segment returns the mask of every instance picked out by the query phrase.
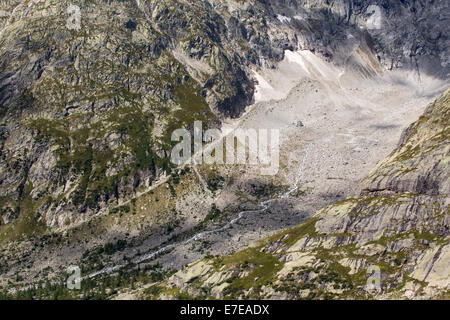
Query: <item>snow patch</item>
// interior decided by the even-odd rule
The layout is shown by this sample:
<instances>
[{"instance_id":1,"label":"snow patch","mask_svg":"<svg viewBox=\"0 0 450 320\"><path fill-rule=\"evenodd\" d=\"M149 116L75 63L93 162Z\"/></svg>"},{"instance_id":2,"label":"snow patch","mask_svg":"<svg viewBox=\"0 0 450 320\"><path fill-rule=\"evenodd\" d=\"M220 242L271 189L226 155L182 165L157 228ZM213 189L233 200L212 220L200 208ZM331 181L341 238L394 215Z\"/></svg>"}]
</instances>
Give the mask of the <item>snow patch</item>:
<instances>
[{"instance_id":1,"label":"snow patch","mask_svg":"<svg viewBox=\"0 0 450 320\"><path fill-rule=\"evenodd\" d=\"M286 59L291 62L298 64L306 73L313 78L322 78L322 80L332 81L336 81L339 77L342 71L337 69L334 65L325 61L318 57L308 50L304 50L295 52L287 50L285 53Z\"/></svg>"},{"instance_id":2,"label":"snow patch","mask_svg":"<svg viewBox=\"0 0 450 320\"><path fill-rule=\"evenodd\" d=\"M293 52L293 51L288 50L286 51L285 52L285 58L288 62L297 64L298 65L304 70L307 75L311 75L308 69L307 63L303 56L297 52Z\"/></svg>"},{"instance_id":3,"label":"snow patch","mask_svg":"<svg viewBox=\"0 0 450 320\"><path fill-rule=\"evenodd\" d=\"M255 71L253 71L253 72L258 83L255 88L255 94L254 96L255 102L268 101L273 99L278 100L283 98L283 95L272 87L266 79L261 75Z\"/></svg>"},{"instance_id":4,"label":"snow patch","mask_svg":"<svg viewBox=\"0 0 450 320\"><path fill-rule=\"evenodd\" d=\"M290 18L286 16L280 15L278 13L277 18L281 23L287 23L291 22L291 18Z\"/></svg>"}]
</instances>

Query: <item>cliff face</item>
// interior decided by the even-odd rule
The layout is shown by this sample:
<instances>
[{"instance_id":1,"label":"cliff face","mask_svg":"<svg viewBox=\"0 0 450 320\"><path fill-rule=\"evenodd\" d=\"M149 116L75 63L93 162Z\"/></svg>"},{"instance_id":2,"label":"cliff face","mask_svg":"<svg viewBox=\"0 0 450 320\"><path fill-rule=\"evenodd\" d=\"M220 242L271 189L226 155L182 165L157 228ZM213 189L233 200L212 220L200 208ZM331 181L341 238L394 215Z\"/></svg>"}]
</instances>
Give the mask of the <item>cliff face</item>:
<instances>
[{"instance_id":1,"label":"cliff face","mask_svg":"<svg viewBox=\"0 0 450 320\"><path fill-rule=\"evenodd\" d=\"M360 195L324 208L311 219L303 224L257 243L253 247L229 256L205 259L195 262L158 285L150 297L168 298L183 295L192 297L241 298L282 298L287 299L310 298L448 298L450 279L448 264L450 257L450 196L449 181L450 163L450 89L428 107L423 116L404 131L398 147L361 182ZM380 270L380 290L365 291L368 280L374 270Z\"/></svg>"},{"instance_id":2,"label":"cliff face","mask_svg":"<svg viewBox=\"0 0 450 320\"><path fill-rule=\"evenodd\" d=\"M422 117L404 131L397 149L374 169L362 183L362 193L380 192L409 193L432 196L442 194L447 194L450 189L449 180L450 173L448 169L449 160L448 156L450 147L448 139L450 135L450 111L448 107L450 100L448 94L444 94L426 109Z\"/></svg>"},{"instance_id":3,"label":"cliff face","mask_svg":"<svg viewBox=\"0 0 450 320\"><path fill-rule=\"evenodd\" d=\"M449 4L444 1L432 1L425 3L418 1L341 1L303 0L301 1L270 1L278 14L287 16L299 31L299 41L302 46L321 51L325 56L333 56L346 55L342 51L342 43L355 38L359 40L364 39L376 56L387 68L404 67L416 69L420 72L437 73L441 71L442 67L447 68L449 61L444 57L448 57L448 26L442 26L441 22L449 19L448 8ZM448 68L440 74L446 76L448 72Z\"/></svg>"}]
</instances>

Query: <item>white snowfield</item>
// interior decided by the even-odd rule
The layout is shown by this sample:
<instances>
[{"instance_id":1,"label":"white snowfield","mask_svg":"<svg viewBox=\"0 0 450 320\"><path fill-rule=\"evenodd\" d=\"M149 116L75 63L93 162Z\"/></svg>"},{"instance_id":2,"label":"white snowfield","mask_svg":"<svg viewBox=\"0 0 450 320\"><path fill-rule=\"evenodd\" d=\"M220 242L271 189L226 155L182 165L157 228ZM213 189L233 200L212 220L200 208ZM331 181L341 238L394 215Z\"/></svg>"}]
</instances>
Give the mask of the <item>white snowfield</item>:
<instances>
[{"instance_id":1,"label":"white snowfield","mask_svg":"<svg viewBox=\"0 0 450 320\"><path fill-rule=\"evenodd\" d=\"M296 85L297 81L303 78L309 78L324 81L337 81L344 72L344 71L318 57L308 50L298 51L294 52L287 49L284 60L280 64L278 71L266 70L264 75L254 71L255 78L258 83L256 87L254 99L256 103L265 101L276 100L280 100L286 98L291 89Z\"/></svg>"},{"instance_id":2,"label":"white snowfield","mask_svg":"<svg viewBox=\"0 0 450 320\"><path fill-rule=\"evenodd\" d=\"M291 18L288 17L283 15L278 14L277 17L278 20L282 23L287 23L291 22Z\"/></svg>"}]
</instances>

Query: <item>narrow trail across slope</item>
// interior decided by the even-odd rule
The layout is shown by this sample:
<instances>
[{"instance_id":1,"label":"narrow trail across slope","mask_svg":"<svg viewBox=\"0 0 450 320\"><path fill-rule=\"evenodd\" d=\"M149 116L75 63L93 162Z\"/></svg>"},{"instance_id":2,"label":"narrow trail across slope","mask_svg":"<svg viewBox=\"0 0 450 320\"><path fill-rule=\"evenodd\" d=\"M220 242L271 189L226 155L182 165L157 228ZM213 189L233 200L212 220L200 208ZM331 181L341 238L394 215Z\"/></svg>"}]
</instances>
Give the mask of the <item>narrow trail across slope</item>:
<instances>
[{"instance_id":1,"label":"narrow trail across slope","mask_svg":"<svg viewBox=\"0 0 450 320\"><path fill-rule=\"evenodd\" d=\"M269 209L271 203L277 200L290 198L288 197L297 190L299 184L303 174L303 170L309 155L309 151L314 143L310 143L305 149L305 154L299 166L293 187L283 194L278 197L263 201L258 205L259 209L253 210L246 210L239 212L237 216L221 227L216 228L212 230L204 231L200 232L189 238L183 241L173 243L165 246L157 250L153 251L131 261L134 263L139 263L151 259L160 254L168 251L178 246L187 244L201 239L210 234L225 231L242 219L245 215L263 213ZM85 277L86 278L94 278L103 274L109 274L124 268L127 264L120 264L114 266L102 269Z\"/></svg>"}]
</instances>

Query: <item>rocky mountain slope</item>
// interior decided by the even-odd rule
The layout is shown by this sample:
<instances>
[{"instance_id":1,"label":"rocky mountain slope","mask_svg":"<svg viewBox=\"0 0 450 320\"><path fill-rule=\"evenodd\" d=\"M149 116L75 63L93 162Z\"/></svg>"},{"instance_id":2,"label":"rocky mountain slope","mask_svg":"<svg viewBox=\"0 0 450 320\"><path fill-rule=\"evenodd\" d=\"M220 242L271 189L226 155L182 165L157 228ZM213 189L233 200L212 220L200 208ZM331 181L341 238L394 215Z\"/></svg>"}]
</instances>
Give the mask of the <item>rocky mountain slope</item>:
<instances>
[{"instance_id":1,"label":"rocky mountain slope","mask_svg":"<svg viewBox=\"0 0 450 320\"><path fill-rule=\"evenodd\" d=\"M380 80L377 76L393 69L406 73L391 74L389 95L400 87L409 94L411 80L415 83L414 99L428 102L440 92L450 73L448 37L450 16L447 1L370 1L280 0L268 1L212 0L208 1L168 0L99 1L0 0L0 286L21 286L30 282L53 278L64 273L68 264L80 263L84 275L141 258L142 253L154 252L162 245L187 238L196 232L230 220L240 211L256 208L260 196L272 196L288 188L285 181L265 181L241 173L247 168L177 167L169 161L173 129L185 127L191 130L195 120L203 121L205 127L220 127L241 117L263 95L256 89L277 87L271 77L268 84L260 75L284 68L296 73L308 75L312 83L300 82L306 87L294 88L300 78L278 80L283 93L295 90L302 94L288 101L293 104L308 97L314 103L298 111L311 132L310 139L318 138L314 131L326 131L326 113L335 118L334 128L360 120L361 105L371 105L363 95L382 96L383 89L356 93L354 87L364 79L376 87ZM401 183L396 180L398 173L388 166L381 168L386 176L374 176L362 187L367 194L430 190L432 196L441 193L445 186L431 187L431 178L441 167L428 167L436 158L429 158L429 163L418 166L405 160L404 166L414 168ZM292 215L291 226L343 194L360 178L359 168L344 186L313 199L301 215ZM274 106L268 100L254 111L273 116L272 110L292 120L287 106ZM73 11L67 11L71 4L80 7L80 28L67 27ZM203 241L200 249L185 259L175 259L179 265L206 255ZM270 217L265 223L276 231L287 227L282 215L276 223ZM329 78L322 76L323 66L342 71ZM294 210L288 202L276 210L289 216ZM345 86L337 104L329 95ZM358 101L353 118L345 122L354 101ZM324 166L335 167L317 151ZM239 235L232 235L242 247L247 243ZM416 171L425 175L419 182L413 180ZM295 161L301 161L302 154L295 153ZM415 148L408 151L412 153L425 151ZM254 230L251 236L255 237L262 232ZM363 142L366 153L370 141ZM338 182L330 180L331 190ZM259 125L266 122L253 118ZM316 143L324 147L324 140Z\"/></svg>"},{"instance_id":2,"label":"rocky mountain slope","mask_svg":"<svg viewBox=\"0 0 450 320\"><path fill-rule=\"evenodd\" d=\"M372 13L366 2L289 1L250 1L148 1L72 2L80 7L81 29L69 30L66 25L68 2L27 0L21 1L2 0L0 54L2 62L0 66L1 146L1 190L2 224L9 224L26 215L44 231L48 228L62 228L83 220L102 209L109 208L135 196L138 188L147 188L171 167L166 156L170 147L169 133L175 128L192 125L192 119L209 121L226 116L238 116L254 96L250 67L266 66L282 59L285 49L301 48L313 50L337 62L347 59L342 43L351 37L368 46L387 68L403 66L426 72L445 74L448 61L447 32L441 28L445 23L433 24L448 19L445 1L426 5L414 0L396 4L378 3L383 11L378 28L366 28ZM19 225L25 235L31 232ZM10 234L7 238L15 239L18 235Z\"/></svg>"},{"instance_id":3,"label":"rocky mountain slope","mask_svg":"<svg viewBox=\"0 0 450 320\"><path fill-rule=\"evenodd\" d=\"M423 116L405 130L398 147L361 182L359 196L347 199L322 209L311 219L299 226L258 242L252 247L231 256L213 257L192 263L152 289L147 290L147 296L161 298L180 297L181 293L189 297L280 299L319 298L439 298L448 297L450 286L450 271L448 264L450 257L450 202L450 162L450 89L428 107ZM381 271L380 290L365 291L369 276L368 269L375 267Z\"/></svg>"}]
</instances>

